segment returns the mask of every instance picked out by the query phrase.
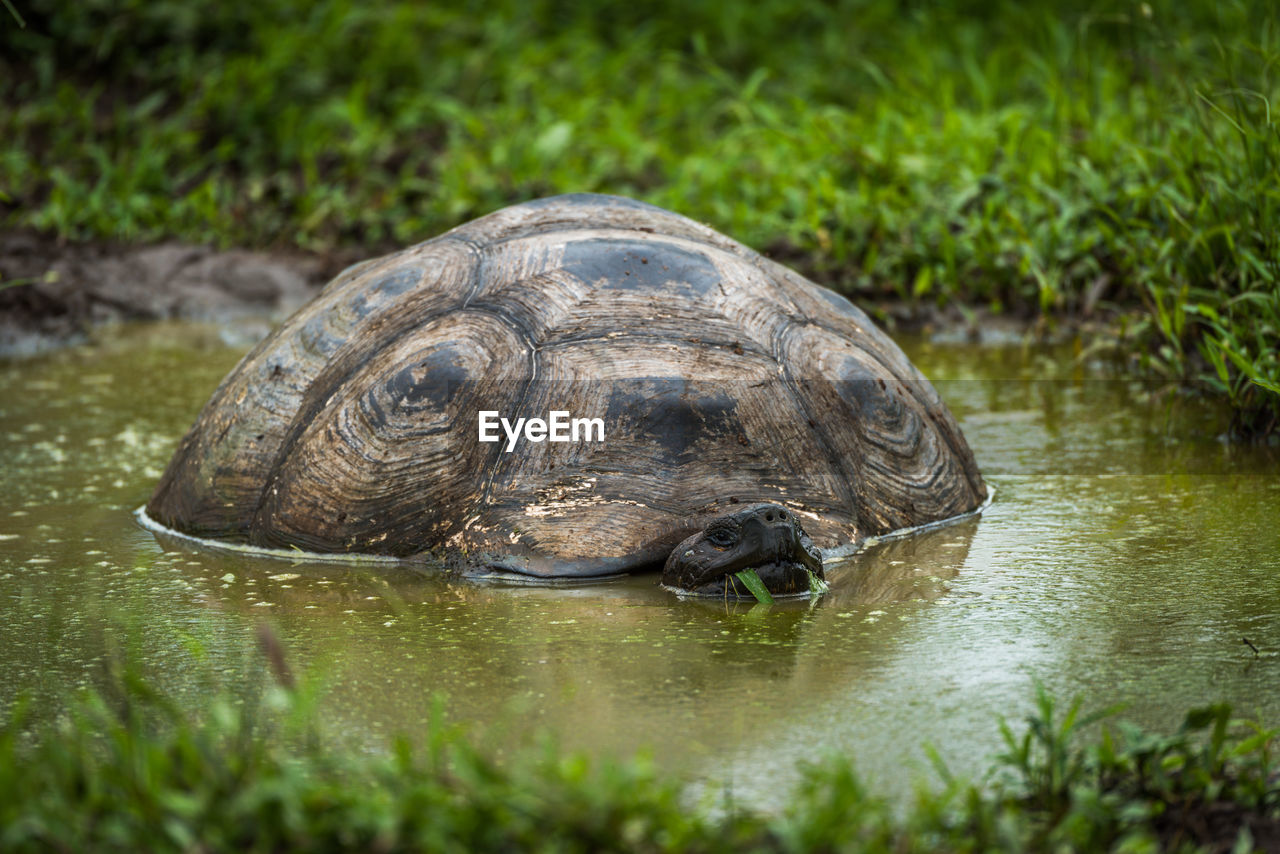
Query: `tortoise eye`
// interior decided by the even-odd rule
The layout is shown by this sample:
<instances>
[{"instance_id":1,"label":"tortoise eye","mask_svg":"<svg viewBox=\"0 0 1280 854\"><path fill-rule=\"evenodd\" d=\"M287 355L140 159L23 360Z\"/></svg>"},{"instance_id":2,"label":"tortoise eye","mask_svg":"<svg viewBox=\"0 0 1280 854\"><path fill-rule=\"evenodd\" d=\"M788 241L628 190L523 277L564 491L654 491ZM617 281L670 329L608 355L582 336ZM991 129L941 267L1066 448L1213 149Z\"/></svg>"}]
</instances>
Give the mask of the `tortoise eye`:
<instances>
[{"instance_id":1,"label":"tortoise eye","mask_svg":"<svg viewBox=\"0 0 1280 854\"><path fill-rule=\"evenodd\" d=\"M719 528L708 533L707 538L712 544L720 548L725 548L733 545L736 541L737 537L731 530L723 528Z\"/></svg>"}]
</instances>

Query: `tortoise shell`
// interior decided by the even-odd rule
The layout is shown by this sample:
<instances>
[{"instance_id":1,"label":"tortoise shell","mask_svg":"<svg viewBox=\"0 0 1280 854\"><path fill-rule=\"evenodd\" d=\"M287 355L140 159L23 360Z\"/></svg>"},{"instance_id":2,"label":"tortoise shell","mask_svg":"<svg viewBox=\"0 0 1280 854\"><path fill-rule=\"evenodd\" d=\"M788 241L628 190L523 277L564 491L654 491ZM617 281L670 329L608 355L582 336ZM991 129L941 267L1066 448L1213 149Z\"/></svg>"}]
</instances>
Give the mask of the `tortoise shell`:
<instances>
[{"instance_id":1,"label":"tortoise shell","mask_svg":"<svg viewBox=\"0 0 1280 854\"><path fill-rule=\"evenodd\" d=\"M608 574L653 565L706 520L742 504L767 502L793 509L816 545L824 549L972 511L987 491L965 438L935 390L888 337L849 301L707 227L653 206L617 197L572 194L509 207L400 252L349 268L244 358L219 387L181 443L146 509L151 518L187 534L263 546L412 557L449 549L485 565L543 576ZM503 431L498 442L479 442L478 416L484 410L514 420L560 412L604 421L604 441L523 441L509 452Z\"/></svg>"}]
</instances>

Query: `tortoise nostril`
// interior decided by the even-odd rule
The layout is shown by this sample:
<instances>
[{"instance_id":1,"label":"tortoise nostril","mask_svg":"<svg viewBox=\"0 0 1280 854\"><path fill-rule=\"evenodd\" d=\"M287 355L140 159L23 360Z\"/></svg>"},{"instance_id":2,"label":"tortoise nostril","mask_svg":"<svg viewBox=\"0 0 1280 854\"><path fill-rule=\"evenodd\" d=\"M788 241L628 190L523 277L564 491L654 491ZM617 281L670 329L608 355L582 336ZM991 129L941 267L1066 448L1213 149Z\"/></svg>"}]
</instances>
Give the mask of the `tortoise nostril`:
<instances>
[{"instance_id":1,"label":"tortoise nostril","mask_svg":"<svg viewBox=\"0 0 1280 854\"><path fill-rule=\"evenodd\" d=\"M773 515L772 511L770 511L765 514L766 521L771 522L773 521Z\"/></svg>"}]
</instances>

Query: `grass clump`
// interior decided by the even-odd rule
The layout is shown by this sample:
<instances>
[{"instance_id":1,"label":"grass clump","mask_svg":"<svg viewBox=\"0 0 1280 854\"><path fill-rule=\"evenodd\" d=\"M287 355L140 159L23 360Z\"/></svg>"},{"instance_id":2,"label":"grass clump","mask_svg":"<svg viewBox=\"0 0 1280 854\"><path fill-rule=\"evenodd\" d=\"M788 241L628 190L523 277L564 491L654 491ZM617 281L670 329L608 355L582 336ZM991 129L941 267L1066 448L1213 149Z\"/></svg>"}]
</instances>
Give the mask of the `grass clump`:
<instances>
[{"instance_id":1,"label":"grass clump","mask_svg":"<svg viewBox=\"0 0 1280 854\"><path fill-rule=\"evenodd\" d=\"M1280 845L1280 788L1274 751L1280 729L1266 729L1253 722L1233 720L1228 704L1215 704L1189 711L1178 729L1168 736L1149 733L1127 722L1101 730L1098 741L1084 749L1079 745L1080 731L1116 713L1114 708L1081 717L1078 699L1055 721L1055 703L1042 689L1037 689L1036 712L1027 719L1027 728L1020 736L1002 724L1006 751L998 759L1006 777L1005 802L1046 818L1045 822L1022 827L1022 842L1030 850L1272 850Z\"/></svg>"},{"instance_id":2,"label":"grass clump","mask_svg":"<svg viewBox=\"0 0 1280 854\"><path fill-rule=\"evenodd\" d=\"M1076 703L1060 718L1043 691L1023 735L1005 728L1007 746L992 784L981 788L948 777L942 791L922 790L913 806L900 814L865 789L845 758L806 769L800 790L771 814L690 807L678 781L662 778L642 759L608 763L533 749L501 764L470 745L461 731L436 723L414 744L401 737L384 753L348 752L326 746L318 734L315 705L302 694L274 688L247 704L220 697L193 716L133 676L109 694L83 694L58 721L35 725L21 704L0 732L0 847L7 851L82 850L215 851L339 850L774 851L1123 851L1272 850L1280 838L1280 796L1273 753L1277 732L1234 721L1225 705L1193 710L1177 733L1159 737L1125 725L1084 746L1079 731L1102 716L1080 718Z\"/></svg>"},{"instance_id":3,"label":"grass clump","mask_svg":"<svg viewBox=\"0 0 1280 854\"><path fill-rule=\"evenodd\" d=\"M358 3L348 0L191 3L178 0L27 0L17 4L28 26L0 23L0 219L67 237L145 240L174 236L226 244L380 248L419 240L509 203L561 191L601 191L636 196L702 220L759 248L770 248L826 283L867 302L888 299L987 307L1057 318L1116 311L1128 318L1112 341L1138 371L1197 386L1233 405L1240 436L1264 434L1280 426L1280 133L1276 125L1280 29L1270 0L1159 0L1113 3L844 0L827 4L688 2L567 4L556 0L490 0L477 4Z\"/></svg>"},{"instance_id":4,"label":"grass clump","mask_svg":"<svg viewBox=\"0 0 1280 854\"><path fill-rule=\"evenodd\" d=\"M91 850L201 851L366 851L619 850L633 847L681 850L702 831L697 821L680 810L676 785L659 781L644 761L592 765L583 758L533 753L504 768L469 746L455 731L437 726L417 748L399 739L385 755L337 752L318 746L313 707L282 691L269 691L265 703L246 706L221 696L197 719L136 683L114 702L90 693L74 704L64 719L40 729L34 745L25 742L22 709L0 735L0 848L6 851Z\"/></svg>"}]
</instances>

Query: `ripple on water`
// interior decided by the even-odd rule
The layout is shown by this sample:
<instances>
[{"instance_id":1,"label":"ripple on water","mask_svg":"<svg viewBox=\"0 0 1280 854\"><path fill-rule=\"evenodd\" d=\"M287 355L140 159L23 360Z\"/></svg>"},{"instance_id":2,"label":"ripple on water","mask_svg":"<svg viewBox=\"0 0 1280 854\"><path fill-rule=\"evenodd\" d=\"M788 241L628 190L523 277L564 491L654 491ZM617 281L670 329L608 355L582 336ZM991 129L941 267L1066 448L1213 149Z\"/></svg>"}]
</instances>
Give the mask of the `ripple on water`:
<instances>
[{"instance_id":1,"label":"ripple on water","mask_svg":"<svg viewBox=\"0 0 1280 854\"><path fill-rule=\"evenodd\" d=\"M323 706L335 737L378 746L392 731L421 732L435 695L445 695L449 717L479 725L501 746L544 728L572 747L604 752L650 747L660 765L733 782L735 798L768 802L795 773L795 762L838 751L891 791L907 792L903 767L926 770L920 745L931 741L957 773L980 771L998 745L997 715L1016 721L1029 707L1033 678L1062 695L1085 694L1091 706L1126 700L1131 716L1151 725L1170 726L1186 707L1221 698L1276 720L1280 706L1274 686L1280 659L1280 488L1275 451L1223 447L1202 412L1166 413L1127 384L1075 379L1060 353L1033 360L1021 349L914 346L912 355L955 410L999 498L981 520L882 545L831 567L832 590L820 600L774 606L676 599L645 577L561 589L464 583L424 569L360 567L165 548L131 521L197 410L239 354L183 330L177 338L124 336L106 345L0 366L0 495L0 608L0 705L25 689L45 696L99 678L110 658L128 651L170 689L197 702L211 691L263 678L254 629L265 620L279 636L296 671L319 674L329 687Z\"/></svg>"}]
</instances>

